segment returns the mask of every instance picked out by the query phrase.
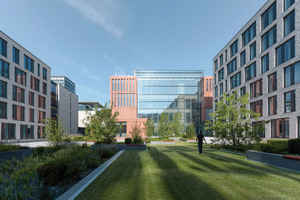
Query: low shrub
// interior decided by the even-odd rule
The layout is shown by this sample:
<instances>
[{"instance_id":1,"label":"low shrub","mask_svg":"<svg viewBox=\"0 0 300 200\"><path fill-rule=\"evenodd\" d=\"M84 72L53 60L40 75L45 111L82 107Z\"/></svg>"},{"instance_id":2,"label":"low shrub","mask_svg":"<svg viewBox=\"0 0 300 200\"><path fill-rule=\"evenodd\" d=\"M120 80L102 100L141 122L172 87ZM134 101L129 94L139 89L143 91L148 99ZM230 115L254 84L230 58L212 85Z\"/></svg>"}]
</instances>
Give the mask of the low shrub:
<instances>
[{"instance_id":1,"label":"low shrub","mask_svg":"<svg viewBox=\"0 0 300 200\"><path fill-rule=\"evenodd\" d=\"M155 138L149 138L146 140L151 141L175 141L173 139L169 139Z\"/></svg>"},{"instance_id":2,"label":"low shrub","mask_svg":"<svg viewBox=\"0 0 300 200\"><path fill-rule=\"evenodd\" d=\"M298 139L290 139L288 142L288 152L291 154L300 154L300 138L296 138Z\"/></svg>"},{"instance_id":3,"label":"low shrub","mask_svg":"<svg viewBox=\"0 0 300 200\"><path fill-rule=\"evenodd\" d=\"M68 167L65 160L59 159L61 160L57 160L49 162L42 166L38 168L38 178L39 182L44 183L44 185L55 185L59 183L62 180L67 178L67 174L66 172L68 168Z\"/></svg>"},{"instance_id":4,"label":"low shrub","mask_svg":"<svg viewBox=\"0 0 300 200\"><path fill-rule=\"evenodd\" d=\"M132 140L131 138L125 138L125 144L131 144Z\"/></svg>"},{"instance_id":5,"label":"low shrub","mask_svg":"<svg viewBox=\"0 0 300 200\"><path fill-rule=\"evenodd\" d=\"M134 144L138 144L143 143L143 140L141 136L136 136L135 138L134 136L133 142Z\"/></svg>"},{"instance_id":6,"label":"low shrub","mask_svg":"<svg viewBox=\"0 0 300 200\"><path fill-rule=\"evenodd\" d=\"M116 152L116 150L112 149L100 149L99 148L98 153L101 159L107 159L113 156Z\"/></svg>"},{"instance_id":7,"label":"low shrub","mask_svg":"<svg viewBox=\"0 0 300 200\"><path fill-rule=\"evenodd\" d=\"M252 149L252 145L238 145L234 146L232 145L228 145L212 144L207 144L209 147L219 149L227 150L236 152L245 153L247 152L245 151Z\"/></svg>"},{"instance_id":8,"label":"low shrub","mask_svg":"<svg viewBox=\"0 0 300 200\"><path fill-rule=\"evenodd\" d=\"M9 151L13 151L22 149L22 147L18 145L14 145L4 144L0 144L0 152Z\"/></svg>"},{"instance_id":9,"label":"low shrub","mask_svg":"<svg viewBox=\"0 0 300 200\"><path fill-rule=\"evenodd\" d=\"M288 152L288 150L287 141L283 142L273 141L272 142L262 143L255 144L253 148L254 150L264 152L280 154L287 154Z\"/></svg>"}]
</instances>

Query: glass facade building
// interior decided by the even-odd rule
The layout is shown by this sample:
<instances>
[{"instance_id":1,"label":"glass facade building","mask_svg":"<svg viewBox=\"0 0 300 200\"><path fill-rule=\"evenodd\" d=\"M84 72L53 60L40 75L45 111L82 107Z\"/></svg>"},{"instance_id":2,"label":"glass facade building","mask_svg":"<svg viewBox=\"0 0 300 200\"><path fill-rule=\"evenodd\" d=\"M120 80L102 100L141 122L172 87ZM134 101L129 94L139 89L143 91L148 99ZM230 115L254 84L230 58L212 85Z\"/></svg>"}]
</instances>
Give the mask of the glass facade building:
<instances>
[{"instance_id":1,"label":"glass facade building","mask_svg":"<svg viewBox=\"0 0 300 200\"><path fill-rule=\"evenodd\" d=\"M170 120L172 121L174 114L181 113L182 115L181 121L184 123L185 127L190 123L194 123L197 132L199 131L200 125L200 81L203 76L203 70L183 70L161 71L135 70L134 75L137 79L137 114L138 118L145 118L152 119L155 125L157 126L159 121L160 116L163 112L168 114Z\"/></svg>"},{"instance_id":2,"label":"glass facade building","mask_svg":"<svg viewBox=\"0 0 300 200\"><path fill-rule=\"evenodd\" d=\"M51 80L58 84L59 84L67 89L72 92L75 93L75 83L73 82L68 78L64 76L51 76Z\"/></svg>"}]
</instances>

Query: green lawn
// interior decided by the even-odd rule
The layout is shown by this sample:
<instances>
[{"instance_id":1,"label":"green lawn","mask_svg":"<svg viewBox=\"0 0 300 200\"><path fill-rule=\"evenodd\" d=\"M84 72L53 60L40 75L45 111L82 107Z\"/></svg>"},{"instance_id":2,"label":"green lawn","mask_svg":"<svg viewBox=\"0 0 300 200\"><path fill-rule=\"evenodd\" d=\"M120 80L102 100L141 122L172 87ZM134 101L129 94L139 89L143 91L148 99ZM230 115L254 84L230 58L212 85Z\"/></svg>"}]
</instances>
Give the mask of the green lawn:
<instances>
[{"instance_id":1,"label":"green lawn","mask_svg":"<svg viewBox=\"0 0 300 200\"><path fill-rule=\"evenodd\" d=\"M160 199L187 199L191 200L198 199L286 199L300 199L300 173L296 173L289 171L267 166L256 162L247 161L244 156L236 155L212 149L205 148L202 155L198 154L196 144L188 144L180 142L172 146L150 146L148 151L126 151L85 190L80 195L77 199L114 199L118 200L123 199Z\"/></svg>"}]
</instances>

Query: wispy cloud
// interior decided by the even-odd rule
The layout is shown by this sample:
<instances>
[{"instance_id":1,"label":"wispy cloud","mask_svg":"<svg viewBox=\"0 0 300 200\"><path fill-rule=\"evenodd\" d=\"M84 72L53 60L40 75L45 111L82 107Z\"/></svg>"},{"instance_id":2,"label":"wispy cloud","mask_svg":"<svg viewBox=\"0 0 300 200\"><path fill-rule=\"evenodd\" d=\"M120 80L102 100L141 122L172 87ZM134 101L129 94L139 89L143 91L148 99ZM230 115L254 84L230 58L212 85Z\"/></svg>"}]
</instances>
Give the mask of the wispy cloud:
<instances>
[{"instance_id":1,"label":"wispy cloud","mask_svg":"<svg viewBox=\"0 0 300 200\"><path fill-rule=\"evenodd\" d=\"M115 62L108 54L104 52L102 55L105 60L112 66L115 68L115 75L123 76L127 74L126 73L124 69L118 66Z\"/></svg>"},{"instance_id":2,"label":"wispy cloud","mask_svg":"<svg viewBox=\"0 0 300 200\"><path fill-rule=\"evenodd\" d=\"M94 89L89 86L84 85L80 84L76 84L76 86L77 90L81 93L79 94L90 94L90 96L92 96L96 98L97 99L87 99L85 100L96 101L94 100L101 102L99 103L104 103L108 101L105 97L109 97L109 92L108 94L104 94L104 93L98 90ZM83 95L79 97L82 98L82 96L85 96Z\"/></svg>"},{"instance_id":3,"label":"wispy cloud","mask_svg":"<svg viewBox=\"0 0 300 200\"><path fill-rule=\"evenodd\" d=\"M109 32L113 34L117 37L122 37L122 36L124 32L118 27L114 24L115 15L119 9L119 5L116 1L112 0L65 0L65 2L66 2L81 13L84 17L96 24L105 29Z\"/></svg>"}]
</instances>

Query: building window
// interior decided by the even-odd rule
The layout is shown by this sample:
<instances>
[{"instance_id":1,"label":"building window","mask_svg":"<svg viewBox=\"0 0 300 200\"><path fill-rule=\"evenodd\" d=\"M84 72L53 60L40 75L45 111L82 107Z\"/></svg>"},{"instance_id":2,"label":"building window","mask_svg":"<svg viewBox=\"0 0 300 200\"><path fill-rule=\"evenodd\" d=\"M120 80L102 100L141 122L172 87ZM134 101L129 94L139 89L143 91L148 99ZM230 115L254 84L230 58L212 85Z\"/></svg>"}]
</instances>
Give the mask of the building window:
<instances>
[{"instance_id":1,"label":"building window","mask_svg":"<svg viewBox=\"0 0 300 200\"><path fill-rule=\"evenodd\" d=\"M215 60L214 62L215 68L215 72L218 68L218 60Z\"/></svg>"},{"instance_id":2,"label":"building window","mask_svg":"<svg viewBox=\"0 0 300 200\"><path fill-rule=\"evenodd\" d=\"M245 86L241 88L240 91L240 96L244 96L246 93L246 86Z\"/></svg>"},{"instance_id":3,"label":"building window","mask_svg":"<svg viewBox=\"0 0 300 200\"><path fill-rule=\"evenodd\" d=\"M234 72L235 70L236 72L237 66L237 59L236 58L234 59L229 63L227 65L227 76Z\"/></svg>"},{"instance_id":4,"label":"building window","mask_svg":"<svg viewBox=\"0 0 300 200\"><path fill-rule=\"evenodd\" d=\"M7 103L5 102L0 101L0 118L5 119L7 119Z\"/></svg>"},{"instance_id":5,"label":"building window","mask_svg":"<svg viewBox=\"0 0 300 200\"><path fill-rule=\"evenodd\" d=\"M273 96L273 97L268 98L268 115L273 115L277 114L277 96Z\"/></svg>"},{"instance_id":6,"label":"building window","mask_svg":"<svg viewBox=\"0 0 300 200\"><path fill-rule=\"evenodd\" d=\"M249 66L245 68L245 80L248 81L256 77L256 62L255 62Z\"/></svg>"},{"instance_id":7,"label":"building window","mask_svg":"<svg viewBox=\"0 0 300 200\"><path fill-rule=\"evenodd\" d=\"M38 111L38 123L43 123L44 118L45 120L46 114L46 113L42 111Z\"/></svg>"},{"instance_id":8,"label":"building window","mask_svg":"<svg viewBox=\"0 0 300 200\"><path fill-rule=\"evenodd\" d=\"M27 56L25 54L24 57L24 65L25 69L26 69L32 72L33 74L34 72L34 60L33 60Z\"/></svg>"},{"instance_id":9,"label":"building window","mask_svg":"<svg viewBox=\"0 0 300 200\"><path fill-rule=\"evenodd\" d=\"M254 82L250 84L250 98L255 98L262 95L262 79L259 80Z\"/></svg>"},{"instance_id":10,"label":"building window","mask_svg":"<svg viewBox=\"0 0 300 200\"><path fill-rule=\"evenodd\" d=\"M224 94L223 93L223 83L221 83L220 86L220 95Z\"/></svg>"},{"instance_id":11,"label":"building window","mask_svg":"<svg viewBox=\"0 0 300 200\"><path fill-rule=\"evenodd\" d=\"M15 82L23 85L26 86L27 79L26 72L23 71L15 67Z\"/></svg>"},{"instance_id":12,"label":"building window","mask_svg":"<svg viewBox=\"0 0 300 200\"><path fill-rule=\"evenodd\" d=\"M290 112L294 112L296 110L295 106L296 108L295 99L295 91L291 91L284 94L284 111L285 113Z\"/></svg>"},{"instance_id":13,"label":"building window","mask_svg":"<svg viewBox=\"0 0 300 200\"><path fill-rule=\"evenodd\" d=\"M25 108L21 106L15 105L13 103L12 108L12 119L15 120L21 121L25 121Z\"/></svg>"},{"instance_id":14,"label":"building window","mask_svg":"<svg viewBox=\"0 0 300 200\"><path fill-rule=\"evenodd\" d=\"M259 113L261 118L262 114L263 104L263 102L264 101L260 100L252 103L250 103L250 110L255 113Z\"/></svg>"},{"instance_id":15,"label":"building window","mask_svg":"<svg viewBox=\"0 0 300 200\"><path fill-rule=\"evenodd\" d=\"M284 19L284 36L286 36L290 33L295 30L295 11L292 11L291 13L287 15Z\"/></svg>"},{"instance_id":16,"label":"building window","mask_svg":"<svg viewBox=\"0 0 300 200\"><path fill-rule=\"evenodd\" d=\"M268 76L268 92L270 93L277 90L277 74L276 72Z\"/></svg>"},{"instance_id":17,"label":"building window","mask_svg":"<svg viewBox=\"0 0 300 200\"><path fill-rule=\"evenodd\" d=\"M41 108L45 109L46 107L46 98L42 96L38 95L38 107Z\"/></svg>"},{"instance_id":18,"label":"building window","mask_svg":"<svg viewBox=\"0 0 300 200\"><path fill-rule=\"evenodd\" d=\"M284 76L285 78L284 83L284 87L288 87L295 84L300 83L300 62L297 63L285 68L284 71Z\"/></svg>"},{"instance_id":19,"label":"building window","mask_svg":"<svg viewBox=\"0 0 300 200\"><path fill-rule=\"evenodd\" d=\"M25 90L21 88L14 85L13 84L12 91L12 99L15 101L23 103L25 102Z\"/></svg>"},{"instance_id":20,"label":"building window","mask_svg":"<svg viewBox=\"0 0 300 200\"><path fill-rule=\"evenodd\" d=\"M32 76L31 77L31 89L38 91L40 91L40 80Z\"/></svg>"},{"instance_id":21,"label":"building window","mask_svg":"<svg viewBox=\"0 0 300 200\"><path fill-rule=\"evenodd\" d=\"M38 64L38 69L37 67L38 72L38 76L40 76L40 64Z\"/></svg>"},{"instance_id":22,"label":"building window","mask_svg":"<svg viewBox=\"0 0 300 200\"><path fill-rule=\"evenodd\" d=\"M209 79L209 91L213 90L212 89L212 81L213 80Z\"/></svg>"},{"instance_id":23,"label":"building window","mask_svg":"<svg viewBox=\"0 0 300 200\"><path fill-rule=\"evenodd\" d=\"M5 82L1 80L0 81L0 97L5 98L7 98L7 82Z\"/></svg>"},{"instance_id":24,"label":"building window","mask_svg":"<svg viewBox=\"0 0 300 200\"><path fill-rule=\"evenodd\" d=\"M223 64L223 54L222 54L219 59L220 59L220 68Z\"/></svg>"},{"instance_id":25,"label":"building window","mask_svg":"<svg viewBox=\"0 0 300 200\"><path fill-rule=\"evenodd\" d=\"M271 120L271 137L274 138L289 138L289 118L281 118L283 119L279 119Z\"/></svg>"},{"instance_id":26,"label":"building window","mask_svg":"<svg viewBox=\"0 0 300 200\"><path fill-rule=\"evenodd\" d=\"M255 42L251 44L250 47L250 60L251 60L256 57L256 42Z\"/></svg>"},{"instance_id":27,"label":"building window","mask_svg":"<svg viewBox=\"0 0 300 200\"><path fill-rule=\"evenodd\" d=\"M113 92L114 90L114 79L112 79L112 85L111 86Z\"/></svg>"},{"instance_id":28,"label":"building window","mask_svg":"<svg viewBox=\"0 0 300 200\"><path fill-rule=\"evenodd\" d=\"M47 95L47 84L45 83L43 83L43 94Z\"/></svg>"},{"instance_id":29,"label":"building window","mask_svg":"<svg viewBox=\"0 0 300 200\"><path fill-rule=\"evenodd\" d=\"M268 71L269 69L269 54L267 54L261 58L261 73L264 73Z\"/></svg>"},{"instance_id":30,"label":"building window","mask_svg":"<svg viewBox=\"0 0 300 200\"><path fill-rule=\"evenodd\" d=\"M295 0L284 0L284 10L286 10L292 5L295 3Z\"/></svg>"},{"instance_id":31,"label":"building window","mask_svg":"<svg viewBox=\"0 0 300 200\"><path fill-rule=\"evenodd\" d=\"M230 54L232 58L238 51L238 40L236 40L230 47Z\"/></svg>"},{"instance_id":32,"label":"building window","mask_svg":"<svg viewBox=\"0 0 300 200\"><path fill-rule=\"evenodd\" d=\"M277 42L277 27L276 25L272 28L261 37L262 40L261 41L262 52L269 48L270 47Z\"/></svg>"},{"instance_id":33,"label":"building window","mask_svg":"<svg viewBox=\"0 0 300 200\"><path fill-rule=\"evenodd\" d=\"M231 85L231 89L232 89L240 85L241 83L241 72L240 72L236 74L230 78Z\"/></svg>"},{"instance_id":34,"label":"building window","mask_svg":"<svg viewBox=\"0 0 300 200\"><path fill-rule=\"evenodd\" d=\"M241 67L246 64L246 51L244 50L240 55L240 65Z\"/></svg>"},{"instance_id":35,"label":"building window","mask_svg":"<svg viewBox=\"0 0 300 200\"><path fill-rule=\"evenodd\" d=\"M45 68L43 68L43 79L46 80L47 80L47 69Z\"/></svg>"},{"instance_id":36,"label":"building window","mask_svg":"<svg viewBox=\"0 0 300 200\"><path fill-rule=\"evenodd\" d=\"M295 57L295 39L293 36L293 38L281 45L276 49L276 57L277 65L279 65Z\"/></svg>"},{"instance_id":37,"label":"building window","mask_svg":"<svg viewBox=\"0 0 300 200\"><path fill-rule=\"evenodd\" d=\"M276 19L276 2L272 4L261 16L262 26L262 30L264 29Z\"/></svg>"},{"instance_id":38,"label":"building window","mask_svg":"<svg viewBox=\"0 0 300 200\"><path fill-rule=\"evenodd\" d=\"M218 87L216 85L215 90L215 97L219 96L218 95Z\"/></svg>"},{"instance_id":39,"label":"building window","mask_svg":"<svg viewBox=\"0 0 300 200\"><path fill-rule=\"evenodd\" d=\"M2 56L7 57L7 42L1 38L0 39L0 55L4 55Z\"/></svg>"},{"instance_id":40,"label":"building window","mask_svg":"<svg viewBox=\"0 0 300 200\"><path fill-rule=\"evenodd\" d=\"M20 125L20 133L21 139L33 139L34 137L34 126L30 125Z\"/></svg>"},{"instance_id":41,"label":"building window","mask_svg":"<svg viewBox=\"0 0 300 200\"><path fill-rule=\"evenodd\" d=\"M29 92L28 94L29 100L28 98L29 105L35 106L34 105L34 93L33 92Z\"/></svg>"},{"instance_id":42,"label":"building window","mask_svg":"<svg viewBox=\"0 0 300 200\"><path fill-rule=\"evenodd\" d=\"M1 139L15 139L15 133L16 129L15 126L16 126L15 124L7 123L2 123L1 130Z\"/></svg>"},{"instance_id":43,"label":"building window","mask_svg":"<svg viewBox=\"0 0 300 200\"><path fill-rule=\"evenodd\" d=\"M13 53L12 51L13 55L13 62L16 62L14 63L19 64L19 50L14 47L13 48Z\"/></svg>"},{"instance_id":44,"label":"building window","mask_svg":"<svg viewBox=\"0 0 300 200\"><path fill-rule=\"evenodd\" d=\"M9 79L9 63L6 62L0 59L0 76L4 77L8 79Z\"/></svg>"},{"instance_id":45,"label":"building window","mask_svg":"<svg viewBox=\"0 0 300 200\"><path fill-rule=\"evenodd\" d=\"M223 80L224 78L224 68L222 68L218 73L218 80L219 82Z\"/></svg>"},{"instance_id":46,"label":"building window","mask_svg":"<svg viewBox=\"0 0 300 200\"><path fill-rule=\"evenodd\" d=\"M243 46L247 45L256 35L256 22L254 22L242 35Z\"/></svg>"}]
</instances>

